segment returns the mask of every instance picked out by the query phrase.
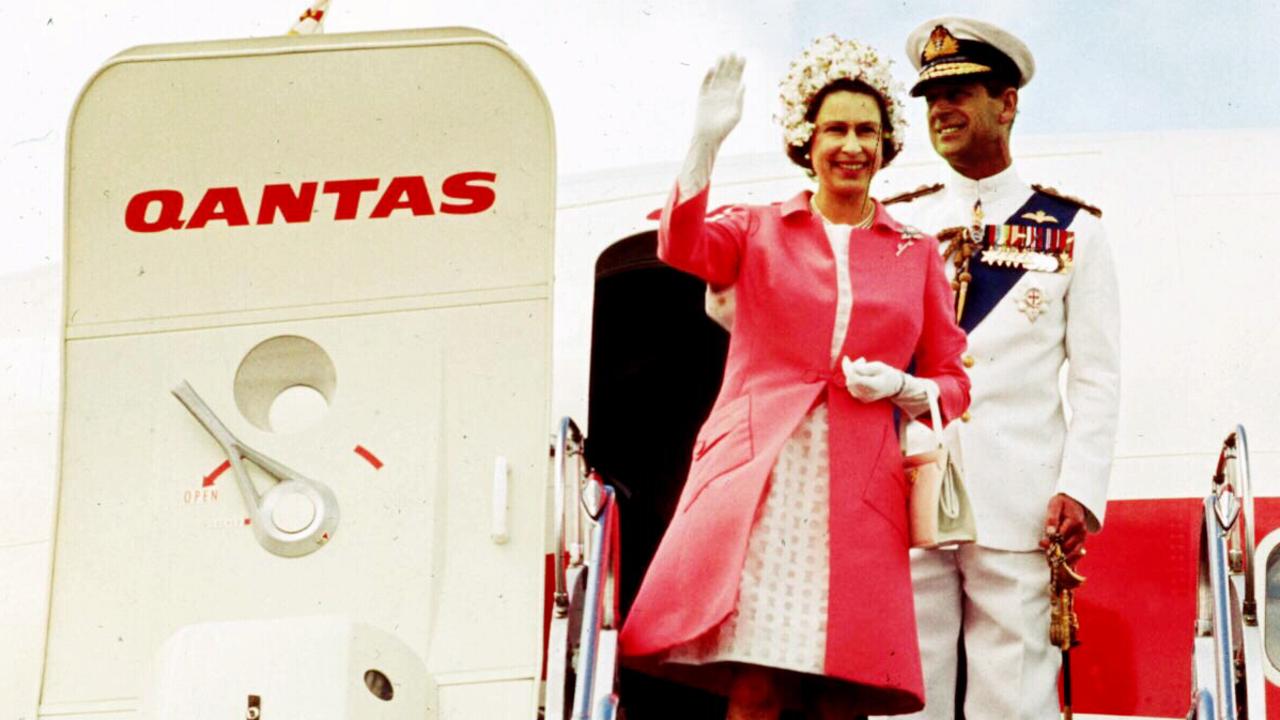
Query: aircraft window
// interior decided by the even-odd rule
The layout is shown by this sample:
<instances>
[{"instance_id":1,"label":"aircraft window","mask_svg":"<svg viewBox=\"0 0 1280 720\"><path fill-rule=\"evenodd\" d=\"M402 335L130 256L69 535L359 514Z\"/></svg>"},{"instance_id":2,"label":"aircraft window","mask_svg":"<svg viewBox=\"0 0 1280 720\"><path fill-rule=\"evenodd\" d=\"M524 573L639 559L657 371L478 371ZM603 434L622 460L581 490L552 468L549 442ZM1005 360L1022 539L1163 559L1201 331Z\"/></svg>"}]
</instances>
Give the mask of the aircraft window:
<instances>
[{"instance_id":1,"label":"aircraft window","mask_svg":"<svg viewBox=\"0 0 1280 720\"><path fill-rule=\"evenodd\" d=\"M1264 643L1266 655L1271 666L1280 669L1280 546L1276 546L1268 553L1265 567L1266 577L1263 617Z\"/></svg>"}]
</instances>

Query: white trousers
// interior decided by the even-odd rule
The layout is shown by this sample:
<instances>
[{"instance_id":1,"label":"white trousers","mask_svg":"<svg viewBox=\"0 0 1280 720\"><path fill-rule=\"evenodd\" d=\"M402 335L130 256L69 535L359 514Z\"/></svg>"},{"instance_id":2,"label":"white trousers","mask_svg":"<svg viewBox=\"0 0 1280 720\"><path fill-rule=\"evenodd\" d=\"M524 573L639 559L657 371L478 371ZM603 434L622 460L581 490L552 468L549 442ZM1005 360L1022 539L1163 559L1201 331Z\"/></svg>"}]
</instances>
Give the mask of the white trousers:
<instances>
[{"instance_id":1,"label":"white trousers","mask_svg":"<svg viewBox=\"0 0 1280 720\"><path fill-rule=\"evenodd\" d=\"M1057 679L1061 661L1059 650L1048 639L1050 608L1048 567L1042 551L1010 552L967 545L955 550L911 550L911 559L917 621L926 692L926 709L906 717L924 720L954 720L958 664L958 641L963 634L966 657L967 684L963 712L968 720L1044 720L1060 718Z\"/></svg>"}]
</instances>

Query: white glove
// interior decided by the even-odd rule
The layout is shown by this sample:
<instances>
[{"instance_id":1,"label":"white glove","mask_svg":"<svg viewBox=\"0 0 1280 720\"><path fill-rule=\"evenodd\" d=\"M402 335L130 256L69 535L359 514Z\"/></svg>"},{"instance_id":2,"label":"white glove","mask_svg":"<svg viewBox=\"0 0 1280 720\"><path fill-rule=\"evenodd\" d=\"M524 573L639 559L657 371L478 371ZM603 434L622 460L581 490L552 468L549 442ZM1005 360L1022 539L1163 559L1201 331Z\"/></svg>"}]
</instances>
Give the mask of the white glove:
<instances>
[{"instance_id":1,"label":"white glove","mask_svg":"<svg viewBox=\"0 0 1280 720\"><path fill-rule=\"evenodd\" d=\"M742 112L744 86L741 82L745 59L733 54L720 58L704 77L699 94L693 140L678 180L680 200L694 196L707 186L716 155L722 142L739 122Z\"/></svg>"},{"instance_id":2,"label":"white glove","mask_svg":"<svg viewBox=\"0 0 1280 720\"><path fill-rule=\"evenodd\" d=\"M846 379L846 387L853 397L863 402L872 402L888 398L912 418L929 410L928 400L930 392L936 396L938 389L932 380L918 378L879 361L867 361L861 357L854 360L844 357L841 362Z\"/></svg>"},{"instance_id":3,"label":"white glove","mask_svg":"<svg viewBox=\"0 0 1280 720\"><path fill-rule=\"evenodd\" d=\"M932 380L924 378L918 378L912 375L904 373L905 382L902 390L890 399L910 418L929 414L929 396L938 397L939 389L936 383Z\"/></svg>"},{"instance_id":4,"label":"white glove","mask_svg":"<svg viewBox=\"0 0 1280 720\"><path fill-rule=\"evenodd\" d=\"M863 402L872 402L894 396L904 388L906 374L899 370L879 361L868 361L861 357L851 361L847 356L841 360L849 393L855 398Z\"/></svg>"}]
</instances>

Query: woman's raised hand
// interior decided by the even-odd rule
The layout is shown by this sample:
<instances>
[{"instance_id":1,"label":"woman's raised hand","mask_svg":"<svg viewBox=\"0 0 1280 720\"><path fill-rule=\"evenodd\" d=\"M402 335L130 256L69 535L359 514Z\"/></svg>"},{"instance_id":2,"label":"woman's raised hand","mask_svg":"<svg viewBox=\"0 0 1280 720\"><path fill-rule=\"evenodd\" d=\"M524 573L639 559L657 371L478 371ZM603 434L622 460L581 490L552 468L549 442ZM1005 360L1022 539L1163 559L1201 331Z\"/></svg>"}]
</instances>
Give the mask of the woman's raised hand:
<instances>
[{"instance_id":1,"label":"woman's raised hand","mask_svg":"<svg viewBox=\"0 0 1280 720\"><path fill-rule=\"evenodd\" d=\"M733 54L721 57L707 73L702 83L699 95L693 140L678 179L678 195L683 200L697 194L707 187L720 145L741 118L743 97L742 72L745 62L743 58Z\"/></svg>"},{"instance_id":2,"label":"woman's raised hand","mask_svg":"<svg viewBox=\"0 0 1280 720\"><path fill-rule=\"evenodd\" d=\"M715 65L708 70L700 88L695 127L695 135L698 140L717 145L724 140L740 120L742 113L744 86L742 82L742 74L745 63L743 58L734 54L720 57Z\"/></svg>"}]
</instances>

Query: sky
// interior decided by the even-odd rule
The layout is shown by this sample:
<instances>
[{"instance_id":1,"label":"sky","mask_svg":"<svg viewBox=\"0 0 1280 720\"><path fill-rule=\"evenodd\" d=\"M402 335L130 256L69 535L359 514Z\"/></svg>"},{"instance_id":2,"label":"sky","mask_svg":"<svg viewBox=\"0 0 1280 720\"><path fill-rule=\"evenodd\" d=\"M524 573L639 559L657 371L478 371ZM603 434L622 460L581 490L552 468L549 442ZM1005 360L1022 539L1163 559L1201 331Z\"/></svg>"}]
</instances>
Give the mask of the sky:
<instances>
[{"instance_id":1,"label":"sky","mask_svg":"<svg viewBox=\"0 0 1280 720\"><path fill-rule=\"evenodd\" d=\"M724 153L758 153L779 147L775 86L790 59L815 37L832 32L868 42L896 59L896 74L906 83L913 76L902 45L917 24L942 14L964 14L993 21L1024 39L1037 58L1037 75L1023 93L1019 135L1209 128L1275 127L1280 104L1280 84L1270 81L1280 2L1127 2L990 0L986 2L815 0L621 0L597 2L477 0L450 3L334 0L324 26L328 33L454 25L478 27L500 37L525 60L544 87L555 117L561 176L614 166L679 161L689 138L697 83L717 55L734 51L748 58L744 120L725 145ZM78 93L95 69L115 53L138 44L272 35L284 32L306 4L300 0L231 0L201 5L164 0L58 1L0 4L0 73L10 109L0 116L0 161L6 189L0 201L1 275L61 260L63 163L66 123ZM916 100L909 103L910 142L923 142L923 105Z\"/></svg>"}]
</instances>

